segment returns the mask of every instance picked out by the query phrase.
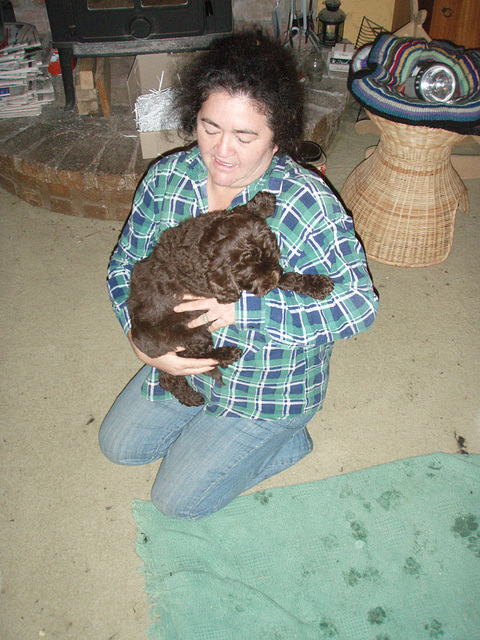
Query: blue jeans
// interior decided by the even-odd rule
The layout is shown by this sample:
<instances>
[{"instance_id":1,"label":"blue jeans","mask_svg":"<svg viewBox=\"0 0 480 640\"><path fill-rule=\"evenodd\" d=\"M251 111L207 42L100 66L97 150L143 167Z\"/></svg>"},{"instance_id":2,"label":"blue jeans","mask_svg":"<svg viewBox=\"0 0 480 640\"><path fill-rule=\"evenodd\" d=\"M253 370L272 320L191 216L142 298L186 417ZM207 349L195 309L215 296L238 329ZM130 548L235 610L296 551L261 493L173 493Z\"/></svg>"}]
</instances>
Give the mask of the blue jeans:
<instances>
[{"instance_id":1,"label":"blue jeans","mask_svg":"<svg viewBox=\"0 0 480 640\"><path fill-rule=\"evenodd\" d=\"M149 368L143 367L118 397L101 426L99 437L100 448L108 459L118 464L140 465L163 459L151 492L152 503L166 516L184 519L198 519L209 515L220 509L241 493L296 463L312 450L312 442L305 425L313 418L313 413L273 421L235 417L220 417L207 414L202 407L186 407L174 399L157 402L151 402L142 396L141 389Z\"/></svg>"}]
</instances>

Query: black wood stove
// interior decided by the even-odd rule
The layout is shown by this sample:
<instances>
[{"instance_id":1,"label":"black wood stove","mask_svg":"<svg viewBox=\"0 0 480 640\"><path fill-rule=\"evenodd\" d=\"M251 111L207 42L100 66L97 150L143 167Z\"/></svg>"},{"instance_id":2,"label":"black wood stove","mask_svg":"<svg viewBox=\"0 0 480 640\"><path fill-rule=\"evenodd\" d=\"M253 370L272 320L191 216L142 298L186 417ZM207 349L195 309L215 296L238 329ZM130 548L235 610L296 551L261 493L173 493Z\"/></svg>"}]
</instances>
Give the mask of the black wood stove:
<instances>
[{"instance_id":1,"label":"black wood stove","mask_svg":"<svg viewBox=\"0 0 480 640\"><path fill-rule=\"evenodd\" d=\"M232 32L232 0L45 0L52 36L53 47L58 49L66 100L66 108L73 108L75 101L72 67L72 57L88 57L134 55L146 53L189 51L206 48L215 35Z\"/></svg>"}]
</instances>

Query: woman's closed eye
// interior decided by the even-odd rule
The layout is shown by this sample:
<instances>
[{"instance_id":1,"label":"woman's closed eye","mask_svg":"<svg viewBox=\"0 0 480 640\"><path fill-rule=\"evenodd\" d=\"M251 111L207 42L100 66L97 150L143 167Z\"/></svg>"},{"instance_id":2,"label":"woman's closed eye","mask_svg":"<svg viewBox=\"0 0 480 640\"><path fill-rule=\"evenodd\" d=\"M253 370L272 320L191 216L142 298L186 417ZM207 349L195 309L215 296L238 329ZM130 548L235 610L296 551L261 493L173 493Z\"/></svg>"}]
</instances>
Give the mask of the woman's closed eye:
<instances>
[{"instance_id":1,"label":"woman's closed eye","mask_svg":"<svg viewBox=\"0 0 480 640\"><path fill-rule=\"evenodd\" d=\"M214 135L219 133L219 131L217 130L210 130L205 127L204 126L204 130L207 135Z\"/></svg>"},{"instance_id":2,"label":"woman's closed eye","mask_svg":"<svg viewBox=\"0 0 480 640\"><path fill-rule=\"evenodd\" d=\"M236 138L240 143L246 145L252 142L253 141L253 137L249 139L246 139L237 135ZM204 130L207 135L212 136L221 133L217 130L210 130L206 128Z\"/></svg>"}]
</instances>

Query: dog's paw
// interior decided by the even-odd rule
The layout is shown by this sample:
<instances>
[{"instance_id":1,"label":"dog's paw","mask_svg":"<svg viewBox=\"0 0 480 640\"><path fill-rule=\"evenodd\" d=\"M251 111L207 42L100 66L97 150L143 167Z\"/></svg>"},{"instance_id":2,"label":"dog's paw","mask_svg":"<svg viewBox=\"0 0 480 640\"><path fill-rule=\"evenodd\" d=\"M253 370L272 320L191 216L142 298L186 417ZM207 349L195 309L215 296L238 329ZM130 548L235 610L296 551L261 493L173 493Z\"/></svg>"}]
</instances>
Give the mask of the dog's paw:
<instances>
[{"instance_id":1,"label":"dog's paw","mask_svg":"<svg viewBox=\"0 0 480 640\"><path fill-rule=\"evenodd\" d=\"M239 347L233 346L225 346L223 347L219 347L213 351L212 356L213 357L218 360L220 367L224 368L233 363L239 360L243 352Z\"/></svg>"},{"instance_id":2,"label":"dog's paw","mask_svg":"<svg viewBox=\"0 0 480 640\"><path fill-rule=\"evenodd\" d=\"M186 406L200 406L204 404L205 400L203 396L199 392L195 390L189 385L182 385L180 388L170 389L171 393L178 399L180 403Z\"/></svg>"},{"instance_id":3,"label":"dog's paw","mask_svg":"<svg viewBox=\"0 0 480 640\"><path fill-rule=\"evenodd\" d=\"M302 293L316 299L324 300L334 289L334 283L328 276L317 274L303 274L304 282L304 290Z\"/></svg>"},{"instance_id":4,"label":"dog's paw","mask_svg":"<svg viewBox=\"0 0 480 640\"><path fill-rule=\"evenodd\" d=\"M195 393L193 394L187 398L183 398L179 400L181 403L187 406L200 406L204 404L205 404L205 400L203 396L202 397L200 393L197 392L193 392Z\"/></svg>"},{"instance_id":5,"label":"dog's paw","mask_svg":"<svg viewBox=\"0 0 480 640\"><path fill-rule=\"evenodd\" d=\"M317 299L322 300L330 294L334 287L334 282L328 276L319 274L303 274L295 272L287 272L282 275L278 284L279 289L288 290Z\"/></svg>"},{"instance_id":6,"label":"dog's paw","mask_svg":"<svg viewBox=\"0 0 480 640\"><path fill-rule=\"evenodd\" d=\"M177 398L179 402L187 406L202 406L205 402L204 397L190 386L184 376L174 376L165 372L159 371L158 376L159 384L164 390L169 392Z\"/></svg>"},{"instance_id":7,"label":"dog's paw","mask_svg":"<svg viewBox=\"0 0 480 640\"><path fill-rule=\"evenodd\" d=\"M186 394L182 394L181 397L176 398L184 405L187 406L200 406L204 404L205 400L203 396L198 392L197 392L192 389L191 393Z\"/></svg>"}]
</instances>

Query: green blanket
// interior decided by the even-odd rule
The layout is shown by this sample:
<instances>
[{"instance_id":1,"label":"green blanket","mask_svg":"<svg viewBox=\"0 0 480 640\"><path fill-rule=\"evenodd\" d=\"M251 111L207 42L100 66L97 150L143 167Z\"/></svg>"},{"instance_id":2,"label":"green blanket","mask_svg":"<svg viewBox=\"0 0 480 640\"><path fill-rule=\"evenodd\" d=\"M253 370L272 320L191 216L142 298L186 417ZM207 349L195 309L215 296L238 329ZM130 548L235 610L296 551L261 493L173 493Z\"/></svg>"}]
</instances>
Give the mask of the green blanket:
<instances>
[{"instance_id":1,"label":"green blanket","mask_svg":"<svg viewBox=\"0 0 480 640\"><path fill-rule=\"evenodd\" d=\"M215 515L200 521L175 521L162 516L150 502L133 501L133 511L138 527L137 551L142 559L153 624L148 632L157 640L368 640L480 640L480 456L438 453L404 460L316 482L274 489L240 497Z\"/></svg>"}]
</instances>

